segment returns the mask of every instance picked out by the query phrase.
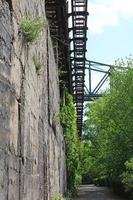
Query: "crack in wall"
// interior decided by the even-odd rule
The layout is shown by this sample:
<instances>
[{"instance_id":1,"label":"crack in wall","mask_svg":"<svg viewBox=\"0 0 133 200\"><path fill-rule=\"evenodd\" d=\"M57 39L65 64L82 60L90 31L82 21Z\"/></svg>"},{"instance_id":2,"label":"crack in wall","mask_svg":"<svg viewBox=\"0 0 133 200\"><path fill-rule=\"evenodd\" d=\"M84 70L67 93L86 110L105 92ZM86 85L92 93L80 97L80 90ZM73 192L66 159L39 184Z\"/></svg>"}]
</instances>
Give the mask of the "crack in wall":
<instances>
[{"instance_id":1,"label":"crack in wall","mask_svg":"<svg viewBox=\"0 0 133 200\"><path fill-rule=\"evenodd\" d=\"M47 40L47 45L46 43L47 47L47 81L48 85L47 86L48 100L48 121L50 125L50 88L49 75L49 34L47 29L47 37L46 35L47 39L46 42Z\"/></svg>"},{"instance_id":2,"label":"crack in wall","mask_svg":"<svg viewBox=\"0 0 133 200\"><path fill-rule=\"evenodd\" d=\"M19 170L18 168L19 174L19 199L17 200L21 200L21 170L22 172L21 165L21 158L22 154L21 149L21 101L19 98L18 105L18 135L19 133L18 138L18 148L19 162Z\"/></svg>"}]
</instances>

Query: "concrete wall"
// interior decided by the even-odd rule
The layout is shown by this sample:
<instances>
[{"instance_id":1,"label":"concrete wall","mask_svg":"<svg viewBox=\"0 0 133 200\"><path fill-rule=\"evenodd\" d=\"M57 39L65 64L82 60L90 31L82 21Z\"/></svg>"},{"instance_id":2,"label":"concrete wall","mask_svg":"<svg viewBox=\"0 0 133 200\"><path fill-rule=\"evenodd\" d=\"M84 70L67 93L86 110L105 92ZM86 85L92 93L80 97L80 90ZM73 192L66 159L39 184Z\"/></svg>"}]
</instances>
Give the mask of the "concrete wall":
<instances>
[{"instance_id":1,"label":"concrete wall","mask_svg":"<svg viewBox=\"0 0 133 200\"><path fill-rule=\"evenodd\" d=\"M23 16L33 16L38 15L45 18L45 0L0 0L0 200L38 200L49 199L54 195L58 193L64 193L66 188L66 178L65 151L64 139L61 126L55 122L55 118L59 111L60 98L59 97L59 92L58 69L55 63L53 50L48 28L47 27L41 35L41 39L35 43L27 45L23 40L22 36L20 33L20 26ZM37 74L33 60L33 56L35 52L39 52L40 54L42 66L40 71Z\"/></svg>"}]
</instances>

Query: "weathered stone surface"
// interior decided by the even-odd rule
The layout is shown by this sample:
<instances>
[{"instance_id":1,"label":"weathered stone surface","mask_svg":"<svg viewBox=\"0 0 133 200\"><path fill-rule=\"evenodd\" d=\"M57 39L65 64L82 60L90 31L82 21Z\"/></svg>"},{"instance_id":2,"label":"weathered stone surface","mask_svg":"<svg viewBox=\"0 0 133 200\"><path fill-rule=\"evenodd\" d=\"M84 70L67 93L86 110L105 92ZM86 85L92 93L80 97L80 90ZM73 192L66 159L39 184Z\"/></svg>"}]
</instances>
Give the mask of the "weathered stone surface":
<instances>
[{"instance_id":1,"label":"weathered stone surface","mask_svg":"<svg viewBox=\"0 0 133 200\"><path fill-rule=\"evenodd\" d=\"M49 199L58 193L64 193L66 188L65 153L65 148L63 135L61 125L54 123L54 127L53 124L54 118L59 112L59 103L60 105L58 78L58 69L56 65L51 41L50 37L49 30L45 29L41 36L41 40L35 43L28 45L23 43L22 37L19 33L21 21L23 16L33 16L38 15L45 18L45 0L11 0L0 0L0 74L0 200L40 200ZM36 51L40 53L42 68L37 74L33 60L33 56Z\"/></svg>"}]
</instances>

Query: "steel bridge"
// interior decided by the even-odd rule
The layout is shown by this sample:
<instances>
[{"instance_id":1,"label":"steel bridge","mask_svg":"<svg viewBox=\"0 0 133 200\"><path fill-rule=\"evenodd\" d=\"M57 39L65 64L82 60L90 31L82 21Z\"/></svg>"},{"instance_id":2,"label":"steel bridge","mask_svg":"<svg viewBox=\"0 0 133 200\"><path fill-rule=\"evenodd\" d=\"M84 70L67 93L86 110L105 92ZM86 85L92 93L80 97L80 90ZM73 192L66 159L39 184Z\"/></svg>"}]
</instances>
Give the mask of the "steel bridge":
<instances>
[{"instance_id":1,"label":"steel bridge","mask_svg":"<svg viewBox=\"0 0 133 200\"><path fill-rule=\"evenodd\" d=\"M73 96L76 105L77 115L77 123L79 135L81 135L82 129L83 115L84 101L91 101L95 98L101 97L100 89L105 82L108 78L110 71L111 66L102 63L91 61L86 59L86 55L87 31L88 30L87 23L87 18L89 14L87 10L87 4L88 0L46 0L45 2L46 12L47 18L49 22L51 38L52 38L55 56L56 61L60 71L65 72L60 74L60 80L61 96L63 96L63 89L65 85L68 88ZM92 86L94 81L95 77L92 75L94 71L103 74L103 76L99 82L95 86L95 88ZM87 82L85 80L87 76Z\"/></svg>"}]
</instances>

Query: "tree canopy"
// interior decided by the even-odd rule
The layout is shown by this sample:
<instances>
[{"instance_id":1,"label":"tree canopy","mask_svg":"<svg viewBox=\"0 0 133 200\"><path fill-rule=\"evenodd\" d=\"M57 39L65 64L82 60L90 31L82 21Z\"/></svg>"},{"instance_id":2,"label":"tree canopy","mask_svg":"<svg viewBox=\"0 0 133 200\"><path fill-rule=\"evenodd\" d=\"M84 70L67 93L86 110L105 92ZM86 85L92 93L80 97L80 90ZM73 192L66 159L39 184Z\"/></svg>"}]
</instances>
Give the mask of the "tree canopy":
<instances>
[{"instance_id":1,"label":"tree canopy","mask_svg":"<svg viewBox=\"0 0 133 200\"><path fill-rule=\"evenodd\" d=\"M116 63L117 66L124 67L117 69L113 69L111 73L110 80L111 86L110 91L105 92L104 96L90 104L88 104L88 110L86 113L87 119L84 126L84 132L85 140L83 137L84 144L86 147L86 152L83 158L85 164L85 168L88 164L88 170L85 169L85 172L84 176L88 176L92 178L96 182L106 183L114 185L124 184L125 188L133 191L133 172L129 174L129 170L128 166L131 165L133 156L133 61L131 58L124 61L122 60ZM130 177L130 181L126 180Z\"/></svg>"}]
</instances>

